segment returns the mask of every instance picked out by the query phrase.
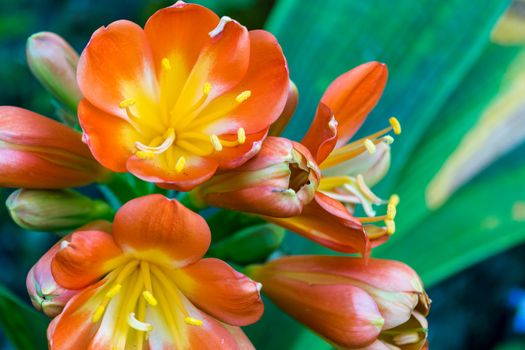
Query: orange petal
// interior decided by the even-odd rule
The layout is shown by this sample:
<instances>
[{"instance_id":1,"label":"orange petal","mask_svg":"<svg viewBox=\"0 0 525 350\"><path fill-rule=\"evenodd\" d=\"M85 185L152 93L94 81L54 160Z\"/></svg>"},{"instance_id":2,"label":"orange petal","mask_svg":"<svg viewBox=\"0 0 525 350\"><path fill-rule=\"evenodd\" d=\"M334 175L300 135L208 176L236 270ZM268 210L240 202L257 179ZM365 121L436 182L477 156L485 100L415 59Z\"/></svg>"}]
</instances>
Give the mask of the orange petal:
<instances>
[{"instance_id":1,"label":"orange petal","mask_svg":"<svg viewBox=\"0 0 525 350\"><path fill-rule=\"evenodd\" d=\"M320 164L326 159L335 147L337 142L338 124L330 108L323 103L319 103L316 115L307 133L300 143L307 147L314 157L317 163Z\"/></svg>"},{"instance_id":2,"label":"orange petal","mask_svg":"<svg viewBox=\"0 0 525 350\"><path fill-rule=\"evenodd\" d=\"M264 307L260 297L258 284L237 271L221 260L212 258L202 260L178 270L174 274L180 289L195 305L221 321L231 325L242 326L254 323L261 317Z\"/></svg>"},{"instance_id":3,"label":"orange petal","mask_svg":"<svg viewBox=\"0 0 525 350\"><path fill-rule=\"evenodd\" d=\"M58 283L65 288L72 289L80 289L96 281L115 267L122 253L120 249L115 243L112 236L106 232L95 230L84 230L74 232L71 236L70 240L63 240L60 251L58 251L51 264L51 269L53 276Z\"/></svg>"},{"instance_id":4,"label":"orange petal","mask_svg":"<svg viewBox=\"0 0 525 350\"><path fill-rule=\"evenodd\" d=\"M382 94L387 81L388 71L386 65L378 62L371 62L361 65L336 78L327 89L320 101L328 106L333 112L339 124L338 129L338 146L345 144L356 132L360 128L367 116L375 106L379 100Z\"/></svg>"},{"instance_id":5,"label":"orange petal","mask_svg":"<svg viewBox=\"0 0 525 350\"><path fill-rule=\"evenodd\" d=\"M326 247L339 252L348 253L353 253L358 252L364 256L368 255L370 247L369 241L359 221L351 216L343 205L339 202L317 191L314 200L304 207L302 215L290 218L285 218L265 217L266 220L277 224Z\"/></svg>"},{"instance_id":6,"label":"orange petal","mask_svg":"<svg viewBox=\"0 0 525 350\"><path fill-rule=\"evenodd\" d=\"M223 325L232 335L235 339L237 343L237 349L240 350L255 350L255 348L249 339L240 327L235 327L224 324Z\"/></svg>"},{"instance_id":7,"label":"orange petal","mask_svg":"<svg viewBox=\"0 0 525 350\"><path fill-rule=\"evenodd\" d=\"M153 159L142 160L134 156L127 161L127 169L136 176L146 181L156 183L159 187L178 190L179 191L188 191L212 177L216 171L218 166L217 161L209 158L205 158L194 156L185 156L186 161L184 167L181 172L176 171L175 165L168 167L165 162L157 157ZM178 161L174 158L173 163Z\"/></svg>"},{"instance_id":8,"label":"orange petal","mask_svg":"<svg viewBox=\"0 0 525 350\"><path fill-rule=\"evenodd\" d=\"M120 102L128 98L147 97L140 100L154 99L156 92L157 84L151 51L144 32L141 27L132 22L124 20L119 20L97 30L92 36L90 41L81 55L77 70L77 79L82 93L89 102L98 108L108 113L127 119L126 111L119 107Z\"/></svg>"},{"instance_id":9,"label":"orange petal","mask_svg":"<svg viewBox=\"0 0 525 350\"><path fill-rule=\"evenodd\" d=\"M239 127L243 127L247 134L258 132L269 127L269 125L278 119L285 106L288 97L289 79L287 64L281 48L275 38L271 33L261 30L249 31L250 43L250 60L248 70L242 82L230 92L219 97L208 106L207 110L212 110L219 105L231 103L240 93L250 90L251 96L243 102L225 117L210 125L207 129L210 133L220 134L229 133L235 133ZM202 114L206 113L205 109Z\"/></svg>"},{"instance_id":10,"label":"orange petal","mask_svg":"<svg viewBox=\"0 0 525 350\"><path fill-rule=\"evenodd\" d=\"M215 350L216 349L229 349L236 350L240 349L236 337L230 333L226 326L213 318L206 315L203 312L200 317L203 322L203 326L190 326L187 328L189 340L189 349Z\"/></svg>"},{"instance_id":11,"label":"orange petal","mask_svg":"<svg viewBox=\"0 0 525 350\"><path fill-rule=\"evenodd\" d=\"M120 208L115 217L113 225L113 235L116 242L127 252L133 252L138 255L145 254L144 258L162 263L167 263L177 267L184 266L197 260L203 256L210 244L210 231L206 222L202 217L191 211L175 200L171 200L161 195L148 195L130 201Z\"/></svg>"},{"instance_id":12,"label":"orange petal","mask_svg":"<svg viewBox=\"0 0 525 350\"><path fill-rule=\"evenodd\" d=\"M121 172L127 171L126 164L127 159L133 154L134 148L134 142L139 139L138 133L129 123L122 119L113 115L108 114L94 106L85 99L80 102L78 109L79 120L85 134L85 139L95 158L106 167L114 171Z\"/></svg>"},{"instance_id":13,"label":"orange petal","mask_svg":"<svg viewBox=\"0 0 525 350\"><path fill-rule=\"evenodd\" d=\"M237 168L249 160L259 152L261 148L262 140L266 137L268 129L265 129L259 132L251 134L247 134L244 144L233 147L225 147L219 152L215 152L211 157L219 163L220 170L225 170ZM237 134L224 135L221 135L220 139L232 141L237 140Z\"/></svg>"}]
</instances>

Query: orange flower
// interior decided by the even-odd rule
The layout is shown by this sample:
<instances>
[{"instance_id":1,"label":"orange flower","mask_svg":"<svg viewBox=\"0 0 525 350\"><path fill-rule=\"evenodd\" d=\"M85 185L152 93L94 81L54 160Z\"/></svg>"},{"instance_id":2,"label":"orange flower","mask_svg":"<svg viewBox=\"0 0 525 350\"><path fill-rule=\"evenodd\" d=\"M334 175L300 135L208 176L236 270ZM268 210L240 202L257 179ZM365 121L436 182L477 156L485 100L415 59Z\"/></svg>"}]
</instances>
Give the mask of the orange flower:
<instances>
[{"instance_id":1,"label":"orange flower","mask_svg":"<svg viewBox=\"0 0 525 350\"><path fill-rule=\"evenodd\" d=\"M217 258L201 259L208 248L211 239L209 229L204 219L174 200L170 200L160 195L152 195L132 200L123 206L116 214L111 233L96 229L73 232L70 239L61 242L61 248L51 263L51 271L57 283L65 289L83 289L68 302L63 311L51 324L48 330L50 349L196 349L211 348L239 349L248 342L237 327L257 322L263 311L263 306L259 293L259 285Z\"/></svg>"},{"instance_id":2,"label":"orange flower","mask_svg":"<svg viewBox=\"0 0 525 350\"><path fill-rule=\"evenodd\" d=\"M0 106L0 187L18 187L40 189L54 189L81 186L97 181L102 181L108 177L108 172L98 164L92 156L88 148L81 140L81 135L72 129L51 119L18 107Z\"/></svg>"},{"instance_id":3,"label":"orange flower","mask_svg":"<svg viewBox=\"0 0 525 350\"><path fill-rule=\"evenodd\" d=\"M357 67L337 78L328 88L320 101L314 121L301 143L309 149L321 169L322 174L315 200L305 208L302 215L291 218L268 218L268 220L285 227L334 250L347 253L358 252L366 254L371 246L375 246L385 242L395 229L394 221L395 211L399 198L394 195L387 201L382 200L373 193L368 186L378 181L385 175L390 163L390 151L389 144L393 141L392 136L383 136L391 130L396 134L400 134L400 127L397 119L391 118L391 126L374 134L346 145L345 144L357 131L378 101L386 84L387 74L386 66L377 62L371 62ZM356 219L353 214L357 204L362 205L367 217ZM372 205L387 205L386 215L377 216ZM378 226L370 224L385 221L385 226Z\"/></svg>"},{"instance_id":4,"label":"orange flower","mask_svg":"<svg viewBox=\"0 0 525 350\"><path fill-rule=\"evenodd\" d=\"M96 31L81 56L78 68L78 83L85 98L79 105L79 118L88 143L95 157L104 165L114 171L121 172L128 171L144 180L157 183L161 186L181 190L189 190L208 179L219 169L229 169L239 166L255 154L270 125L278 118L286 102L289 83L288 72L284 56L275 38L267 31L257 30L248 32L245 27L227 17L220 19L212 12L204 7L179 1L175 5L158 11L147 21L144 30L130 21L118 21Z\"/></svg>"},{"instance_id":5,"label":"orange flower","mask_svg":"<svg viewBox=\"0 0 525 350\"><path fill-rule=\"evenodd\" d=\"M427 346L427 322L425 318L429 311L430 301L417 274L409 266L396 261L347 257L323 256L293 256L278 259L261 266L249 266L246 271L249 275L263 284L263 292L282 309L293 317L313 330L337 348L367 350L391 349L420 350Z\"/></svg>"}]
</instances>

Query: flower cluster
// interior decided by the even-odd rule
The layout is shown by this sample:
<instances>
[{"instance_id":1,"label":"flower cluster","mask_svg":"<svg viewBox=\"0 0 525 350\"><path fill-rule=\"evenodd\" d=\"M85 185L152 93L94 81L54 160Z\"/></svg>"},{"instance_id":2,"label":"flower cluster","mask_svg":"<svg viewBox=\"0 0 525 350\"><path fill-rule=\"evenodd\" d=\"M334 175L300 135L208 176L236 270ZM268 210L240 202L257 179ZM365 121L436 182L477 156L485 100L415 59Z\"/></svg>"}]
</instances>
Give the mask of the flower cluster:
<instances>
[{"instance_id":1,"label":"flower cluster","mask_svg":"<svg viewBox=\"0 0 525 350\"><path fill-rule=\"evenodd\" d=\"M308 132L299 143L281 136L298 103L298 90L290 80L286 60L274 35L262 30L250 30L228 17L220 18L206 7L179 2L152 15L143 28L124 19L97 30L79 57L61 37L51 33L37 33L28 40L27 58L33 73L60 103L64 124L18 107L0 107L0 186L18 188L6 202L12 218L24 228L60 232L64 235L35 265L27 275L27 288L34 306L52 318L47 334L50 349L250 349L254 347L240 327L257 322L263 312L262 291L282 309L336 347L347 349L426 349L429 301L417 274L401 262L368 258L372 248L387 241L395 231L397 194L381 200L370 188L386 175L390 162L390 145L402 129L394 116L377 132L350 142L380 98L387 81L386 65L370 61L334 79L322 97ZM271 259L287 229L327 248L353 256L287 256ZM69 188L96 183L104 199L93 199ZM236 263L235 269L221 259Z\"/></svg>"}]
</instances>

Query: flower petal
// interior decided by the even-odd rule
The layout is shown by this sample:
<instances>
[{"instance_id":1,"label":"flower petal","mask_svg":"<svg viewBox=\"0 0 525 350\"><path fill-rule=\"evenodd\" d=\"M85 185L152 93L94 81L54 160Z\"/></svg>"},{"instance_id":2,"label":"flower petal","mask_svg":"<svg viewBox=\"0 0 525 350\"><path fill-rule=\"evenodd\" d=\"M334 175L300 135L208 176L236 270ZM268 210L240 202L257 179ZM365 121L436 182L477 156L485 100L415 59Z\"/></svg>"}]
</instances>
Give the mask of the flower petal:
<instances>
[{"instance_id":1,"label":"flower petal","mask_svg":"<svg viewBox=\"0 0 525 350\"><path fill-rule=\"evenodd\" d=\"M175 271L174 275L182 292L198 307L221 321L234 326L243 326L254 323L261 317L264 307L260 297L258 284L237 271L221 260L213 258L200 260L179 270Z\"/></svg>"},{"instance_id":2,"label":"flower petal","mask_svg":"<svg viewBox=\"0 0 525 350\"><path fill-rule=\"evenodd\" d=\"M144 32L141 27L131 21L119 20L97 30L92 36L90 41L81 55L77 70L77 79L82 93L89 102L98 108L108 113L127 119L126 111L119 107L120 102L128 98L134 98L143 103L155 99L157 84L151 51Z\"/></svg>"},{"instance_id":3,"label":"flower petal","mask_svg":"<svg viewBox=\"0 0 525 350\"><path fill-rule=\"evenodd\" d=\"M51 270L54 278L62 287L70 289L81 289L94 282L113 269L118 263L122 254L121 250L115 243L112 236L106 232L95 230L83 230L74 232L71 236L70 240L63 240L61 244L61 249L57 253L51 263Z\"/></svg>"},{"instance_id":4,"label":"flower petal","mask_svg":"<svg viewBox=\"0 0 525 350\"><path fill-rule=\"evenodd\" d=\"M197 214L191 211L175 200L171 200L161 195L148 195L130 201L120 208L115 217L113 225L113 236L118 245L126 252L132 252L141 258L144 253L144 258L163 264L168 264L178 267L184 266L197 260L204 255L209 246L211 238L209 228L205 220Z\"/></svg>"},{"instance_id":5,"label":"flower petal","mask_svg":"<svg viewBox=\"0 0 525 350\"><path fill-rule=\"evenodd\" d=\"M304 207L302 215L290 218L285 218L265 217L265 219L292 231L326 247L339 252L348 253L353 253L358 252L364 256L369 255L370 243L359 221L352 217L341 203L317 191L314 200Z\"/></svg>"},{"instance_id":6,"label":"flower petal","mask_svg":"<svg viewBox=\"0 0 525 350\"><path fill-rule=\"evenodd\" d=\"M184 155L185 161L184 167L181 172L178 172L175 167L178 158L174 157L170 160L171 166L166 163L163 159L158 158L143 160L134 156L130 158L127 163L127 169L136 176L146 181L153 182L163 188L174 189L180 191L188 191L212 177L216 171L218 166L217 162L212 159L189 155Z\"/></svg>"},{"instance_id":7,"label":"flower petal","mask_svg":"<svg viewBox=\"0 0 525 350\"><path fill-rule=\"evenodd\" d=\"M91 150L94 157L102 164L113 171L122 172L126 172L126 161L132 155L135 148L134 144L139 138L137 131L126 121L120 118L100 110L84 99L80 103L78 109L79 120L84 132L86 142Z\"/></svg>"},{"instance_id":8,"label":"flower petal","mask_svg":"<svg viewBox=\"0 0 525 350\"><path fill-rule=\"evenodd\" d=\"M316 115L307 133L301 142L306 147L307 147L314 157L317 163L320 164L325 160L335 147L337 142L338 124L330 108L323 103L319 103Z\"/></svg>"},{"instance_id":9,"label":"flower petal","mask_svg":"<svg viewBox=\"0 0 525 350\"><path fill-rule=\"evenodd\" d=\"M338 140L337 145L340 146L344 144L353 136L363 123L367 116L377 103L382 95L387 80L388 72L386 65L378 62L371 62L361 65L336 78L327 89L320 101L328 106L333 112L339 124L338 129Z\"/></svg>"},{"instance_id":10,"label":"flower petal","mask_svg":"<svg viewBox=\"0 0 525 350\"><path fill-rule=\"evenodd\" d=\"M215 152L212 156L215 161L219 162L219 168L222 170L227 170L236 168L240 166L257 154L261 148L262 140L266 137L268 129L265 129L256 133L246 135L246 139L244 143L235 147L225 147L219 152ZM237 140L237 133L232 135L222 135L220 139L227 140Z\"/></svg>"}]
</instances>

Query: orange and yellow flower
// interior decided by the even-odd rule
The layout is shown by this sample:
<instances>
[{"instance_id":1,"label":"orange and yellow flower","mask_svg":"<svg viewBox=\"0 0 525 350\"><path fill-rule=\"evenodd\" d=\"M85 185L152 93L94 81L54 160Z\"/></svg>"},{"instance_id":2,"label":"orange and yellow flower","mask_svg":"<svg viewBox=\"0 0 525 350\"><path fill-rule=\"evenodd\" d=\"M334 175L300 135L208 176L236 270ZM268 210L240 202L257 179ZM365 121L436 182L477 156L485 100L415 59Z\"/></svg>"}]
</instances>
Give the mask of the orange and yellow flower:
<instances>
[{"instance_id":1,"label":"orange and yellow flower","mask_svg":"<svg viewBox=\"0 0 525 350\"><path fill-rule=\"evenodd\" d=\"M38 189L55 189L82 186L93 182L106 180L109 174L107 170L100 166L92 156L88 148L81 140L81 134L70 128L53 120L22 108L7 106L0 106L0 187L18 187Z\"/></svg>"},{"instance_id":2,"label":"orange and yellow flower","mask_svg":"<svg viewBox=\"0 0 525 350\"><path fill-rule=\"evenodd\" d=\"M78 68L77 80L84 97L79 106L79 119L89 145L96 159L113 171L122 172L128 171L144 180L157 183L161 186L181 190L189 190L208 179L218 170L235 168L256 154L270 126L281 114L288 96L289 82L286 61L276 40L270 33L260 30L249 31L237 22L227 17L220 19L211 11L201 6L180 1L172 6L158 11L147 21L144 29L129 21L118 21L96 31L81 56Z\"/></svg>"},{"instance_id":3,"label":"orange and yellow flower","mask_svg":"<svg viewBox=\"0 0 525 350\"><path fill-rule=\"evenodd\" d=\"M49 349L199 349L251 349L251 345L238 327L253 323L259 319L263 311L263 305L259 293L260 285L234 270L224 262L215 258L201 259L210 244L210 231L204 219L174 200L170 200L160 195L152 195L132 200L124 205L117 213L110 232L101 228L78 230L60 244L60 249L51 261L51 270L55 280L62 288L80 290L66 305L62 313L53 320L48 330Z\"/></svg>"}]
</instances>

